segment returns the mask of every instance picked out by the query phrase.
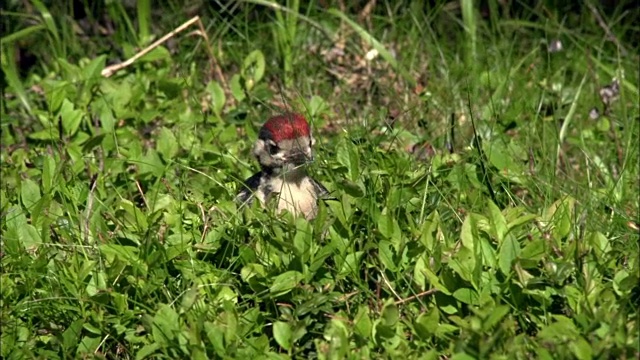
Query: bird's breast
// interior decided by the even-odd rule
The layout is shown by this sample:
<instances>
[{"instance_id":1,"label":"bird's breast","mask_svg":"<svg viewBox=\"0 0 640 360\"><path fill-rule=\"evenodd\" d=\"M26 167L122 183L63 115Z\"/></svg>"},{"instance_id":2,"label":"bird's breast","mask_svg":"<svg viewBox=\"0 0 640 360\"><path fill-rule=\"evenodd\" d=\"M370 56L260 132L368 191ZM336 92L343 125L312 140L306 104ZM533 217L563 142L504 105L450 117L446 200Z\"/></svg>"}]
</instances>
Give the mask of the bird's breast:
<instances>
[{"instance_id":1,"label":"bird's breast","mask_svg":"<svg viewBox=\"0 0 640 360\"><path fill-rule=\"evenodd\" d=\"M314 185L309 178L305 177L299 181L295 182L284 181L283 179L279 178L272 179L269 185L277 199L277 207L278 211L287 210L294 214L298 214L302 213L307 219L311 219L315 217L317 212L317 202Z\"/></svg>"}]
</instances>

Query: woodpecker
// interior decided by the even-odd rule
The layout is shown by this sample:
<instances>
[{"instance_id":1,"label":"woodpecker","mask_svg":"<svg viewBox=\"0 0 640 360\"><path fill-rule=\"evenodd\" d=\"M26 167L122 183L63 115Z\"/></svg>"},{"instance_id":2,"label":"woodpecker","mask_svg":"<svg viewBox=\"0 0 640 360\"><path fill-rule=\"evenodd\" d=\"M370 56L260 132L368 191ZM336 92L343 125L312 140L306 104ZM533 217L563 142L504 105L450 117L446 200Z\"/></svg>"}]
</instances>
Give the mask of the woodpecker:
<instances>
[{"instance_id":1,"label":"woodpecker","mask_svg":"<svg viewBox=\"0 0 640 360\"><path fill-rule=\"evenodd\" d=\"M316 217L318 208L317 200L328 195L328 190L320 183L309 176L304 165L313 160L313 148L315 141L311 133L309 124L303 115L295 113L287 113L269 118L259 131L259 136L253 147L253 153L260 165L261 170L246 180L243 187L236 197L241 204L251 204L256 197L263 206L272 201L276 201L278 213L287 210L295 215L303 215L308 221Z\"/></svg>"}]
</instances>

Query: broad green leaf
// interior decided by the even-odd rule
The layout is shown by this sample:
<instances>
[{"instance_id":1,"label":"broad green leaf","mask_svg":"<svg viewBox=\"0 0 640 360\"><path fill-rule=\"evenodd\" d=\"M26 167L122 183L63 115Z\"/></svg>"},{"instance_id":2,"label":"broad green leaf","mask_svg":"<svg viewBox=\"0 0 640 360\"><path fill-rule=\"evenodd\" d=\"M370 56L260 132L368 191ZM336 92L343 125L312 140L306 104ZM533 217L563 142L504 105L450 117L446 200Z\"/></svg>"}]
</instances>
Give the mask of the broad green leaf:
<instances>
[{"instance_id":1,"label":"broad green leaf","mask_svg":"<svg viewBox=\"0 0 640 360\"><path fill-rule=\"evenodd\" d=\"M456 353L450 357L449 356L449 360L476 360L476 357L470 355L464 352L459 352L457 353Z\"/></svg>"},{"instance_id":2,"label":"broad green leaf","mask_svg":"<svg viewBox=\"0 0 640 360\"><path fill-rule=\"evenodd\" d=\"M82 331L84 320L82 319L77 319L70 324L62 334L62 339L63 347L68 350L73 349L78 345Z\"/></svg>"},{"instance_id":3,"label":"broad green leaf","mask_svg":"<svg viewBox=\"0 0 640 360\"><path fill-rule=\"evenodd\" d=\"M601 257L608 253L612 249L610 241L605 235L598 231L596 231L588 238L591 245L595 250L596 256Z\"/></svg>"},{"instance_id":4,"label":"broad green leaf","mask_svg":"<svg viewBox=\"0 0 640 360\"><path fill-rule=\"evenodd\" d=\"M439 310L435 307L426 312L424 312L419 315L415 321L414 326L418 335L425 340L430 338L437 331L439 324Z\"/></svg>"},{"instance_id":5,"label":"broad green leaf","mask_svg":"<svg viewBox=\"0 0 640 360\"><path fill-rule=\"evenodd\" d=\"M385 269L388 269L395 272L397 270L397 266L394 260L394 252L392 248L392 244L386 240L380 240L378 244L378 257L383 265Z\"/></svg>"},{"instance_id":6,"label":"broad green leaf","mask_svg":"<svg viewBox=\"0 0 640 360\"><path fill-rule=\"evenodd\" d=\"M231 92L234 97L238 103L241 103L246 97L246 95L240 81L241 79L239 74L234 74L231 79L230 82L230 86Z\"/></svg>"},{"instance_id":7,"label":"broad green leaf","mask_svg":"<svg viewBox=\"0 0 640 360\"><path fill-rule=\"evenodd\" d=\"M179 150L179 146L175 136L171 130L165 127L162 127L159 132L157 143L157 150L162 156L167 163L175 157Z\"/></svg>"},{"instance_id":8,"label":"broad green leaf","mask_svg":"<svg viewBox=\"0 0 640 360\"><path fill-rule=\"evenodd\" d=\"M510 274L513 261L517 258L520 253L520 246L515 237L511 233L505 238L504 242L500 245L498 257L499 257L499 267L503 274L508 275Z\"/></svg>"},{"instance_id":9,"label":"broad green leaf","mask_svg":"<svg viewBox=\"0 0 640 360\"><path fill-rule=\"evenodd\" d=\"M363 251L358 251L356 252L348 253L346 256L339 273L340 276L345 276L351 274L357 274L362 265L361 263L361 259L364 253Z\"/></svg>"},{"instance_id":10,"label":"broad green leaf","mask_svg":"<svg viewBox=\"0 0 640 360\"><path fill-rule=\"evenodd\" d=\"M220 116L226 102L226 96L222 87L218 82L212 81L207 85L207 90L211 98L212 110L216 115Z\"/></svg>"},{"instance_id":11,"label":"broad green leaf","mask_svg":"<svg viewBox=\"0 0 640 360\"><path fill-rule=\"evenodd\" d=\"M508 230L505 218L498 207L490 200L488 200L488 205L491 222L493 229L493 233L494 233L499 244L503 243L504 237Z\"/></svg>"},{"instance_id":12,"label":"broad green leaf","mask_svg":"<svg viewBox=\"0 0 640 360\"><path fill-rule=\"evenodd\" d=\"M85 357L82 355L87 355L92 354L97 351L98 348L102 341L102 338L99 336L84 336L78 346L76 354L77 358ZM88 324L85 324L85 328L86 328ZM96 334L101 335L102 333Z\"/></svg>"},{"instance_id":13,"label":"broad green leaf","mask_svg":"<svg viewBox=\"0 0 640 360\"><path fill-rule=\"evenodd\" d=\"M396 304L392 300L388 300L383 307L381 314L381 318L385 326L394 327L398 322L400 317L398 308Z\"/></svg>"},{"instance_id":14,"label":"broad green leaf","mask_svg":"<svg viewBox=\"0 0 640 360\"><path fill-rule=\"evenodd\" d=\"M432 272L427 266L423 270L424 275L426 276L432 286L437 289L441 292L446 295L451 295L451 293L440 281L437 275Z\"/></svg>"},{"instance_id":15,"label":"broad green leaf","mask_svg":"<svg viewBox=\"0 0 640 360\"><path fill-rule=\"evenodd\" d=\"M578 360L588 360L593 359L593 351L590 343L581 336L578 336L575 340L570 343L569 347Z\"/></svg>"},{"instance_id":16,"label":"broad green leaf","mask_svg":"<svg viewBox=\"0 0 640 360\"><path fill-rule=\"evenodd\" d=\"M243 64L241 71L243 78L244 76L246 89L249 91L261 80L264 74L265 70L265 59L263 53L259 50L254 50L244 59Z\"/></svg>"},{"instance_id":17,"label":"broad green leaf","mask_svg":"<svg viewBox=\"0 0 640 360\"><path fill-rule=\"evenodd\" d=\"M194 304L198 298L199 296L199 292L198 287L192 287L192 288L185 292L182 297L180 304L181 312L185 312L189 310Z\"/></svg>"},{"instance_id":18,"label":"broad green leaf","mask_svg":"<svg viewBox=\"0 0 640 360\"><path fill-rule=\"evenodd\" d=\"M465 248L473 252L475 247L474 233L474 229L475 225L471 214L469 214L463 222L460 236L462 244ZM477 230L475 233L477 234Z\"/></svg>"},{"instance_id":19,"label":"broad green leaf","mask_svg":"<svg viewBox=\"0 0 640 360\"><path fill-rule=\"evenodd\" d=\"M476 285L475 279L474 272L476 261L474 254L472 251L465 247L461 247L458 251L448 263L449 267L455 271L461 278Z\"/></svg>"},{"instance_id":20,"label":"broad green leaf","mask_svg":"<svg viewBox=\"0 0 640 360\"><path fill-rule=\"evenodd\" d=\"M532 214L526 214L521 216L520 216L513 220L513 221L509 222L507 226L510 231L514 228L526 223L530 222L535 219L538 218L538 215Z\"/></svg>"},{"instance_id":21,"label":"broad green leaf","mask_svg":"<svg viewBox=\"0 0 640 360\"><path fill-rule=\"evenodd\" d=\"M67 99L63 99L61 107L59 113L62 123L63 129L66 135L73 136L77 132L81 122L83 115L82 111L75 109L75 106Z\"/></svg>"},{"instance_id":22,"label":"broad green leaf","mask_svg":"<svg viewBox=\"0 0 640 360\"><path fill-rule=\"evenodd\" d=\"M273 334L276 341L280 346L286 350L290 350L292 346L292 331L291 327L288 323L280 321L273 322Z\"/></svg>"},{"instance_id":23,"label":"broad green leaf","mask_svg":"<svg viewBox=\"0 0 640 360\"><path fill-rule=\"evenodd\" d=\"M382 235L392 243L397 250L402 235L401 230L399 226L397 221L393 215L389 213L389 210L385 208L378 218L378 229Z\"/></svg>"},{"instance_id":24,"label":"broad green leaf","mask_svg":"<svg viewBox=\"0 0 640 360\"><path fill-rule=\"evenodd\" d=\"M312 228L310 223L303 218L300 217L296 219L296 233L293 240L293 244L296 256L300 257L301 261L306 264L309 260L312 255Z\"/></svg>"},{"instance_id":25,"label":"broad green leaf","mask_svg":"<svg viewBox=\"0 0 640 360\"><path fill-rule=\"evenodd\" d=\"M468 288L460 288L455 291L454 290L453 296L458 300L466 304L472 305L477 304L479 298L478 294L475 290Z\"/></svg>"},{"instance_id":26,"label":"broad green leaf","mask_svg":"<svg viewBox=\"0 0 640 360\"><path fill-rule=\"evenodd\" d=\"M370 337L372 333L372 322L369 315L369 310L367 306L362 305L358 307L358 311L354 319L354 332L366 339Z\"/></svg>"},{"instance_id":27,"label":"broad green leaf","mask_svg":"<svg viewBox=\"0 0 640 360\"><path fill-rule=\"evenodd\" d=\"M206 333L208 339L215 352L218 356L223 357L227 354L226 348L224 343L225 337L225 332L223 326L209 322L205 322L204 326Z\"/></svg>"},{"instance_id":28,"label":"broad green leaf","mask_svg":"<svg viewBox=\"0 0 640 360\"><path fill-rule=\"evenodd\" d=\"M137 231L143 232L147 230L148 226L147 217L138 207L134 205L131 201L124 199L120 201L120 207L123 211L124 216L122 218L124 221L124 225L133 229Z\"/></svg>"},{"instance_id":29,"label":"broad green leaf","mask_svg":"<svg viewBox=\"0 0 640 360\"><path fill-rule=\"evenodd\" d=\"M346 179L341 179L340 182L341 190L353 197L359 198L360 197L364 196L365 192L362 187L362 185L358 182L353 182Z\"/></svg>"},{"instance_id":30,"label":"broad green leaf","mask_svg":"<svg viewBox=\"0 0 640 360\"><path fill-rule=\"evenodd\" d=\"M158 350L161 348L161 344L156 342L152 342L154 343L147 344L143 346L140 350L136 352L136 360L141 360L150 358L152 354L153 354Z\"/></svg>"},{"instance_id":31,"label":"broad green leaf","mask_svg":"<svg viewBox=\"0 0 640 360\"><path fill-rule=\"evenodd\" d=\"M105 66L106 59L106 55L101 55L91 60L92 61L85 66L82 70L83 79L86 81L94 80L102 78L101 73L102 70Z\"/></svg>"},{"instance_id":32,"label":"broad green leaf","mask_svg":"<svg viewBox=\"0 0 640 360\"><path fill-rule=\"evenodd\" d=\"M41 198L40 188L36 182L28 178L21 181L21 198L23 206L29 211L32 211Z\"/></svg>"},{"instance_id":33,"label":"broad green leaf","mask_svg":"<svg viewBox=\"0 0 640 360\"><path fill-rule=\"evenodd\" d=\"M109 244L100 245L100 252L104 255L106 260L108 264L114 264L116 260L122 261L128 265L133 267L142 272L143 274L147 272L147 265L138 257L139 247L127 246L111 243L107 243Z\"/></svg>"},{"instance_id":34,"label":"broad green leaf","mask_svg":"<svg viewBox=\"0 0 640 360\"><path fill-rule=\"evenodd\" d=\"M288 293L298 285L304 278L303 274L297 271L288 271L277 276L274 280L270 288L270 293L274 296L278 297Z\"/></svg>"},{"instance_id":35,"label":"broad green leaf","mask_svg":"<svg viewBox=\"0 0 640 360\"><path fill-rule=\"evenodd\" d=\"M5 248L9 254L18 254L21 247L28 250L32 250L42 243L40 235L34 226L27 222L27 218L22 209L18 206L11 206L8 210L5 216L6 232L2 234L5 242Z\"/></svg>"},{"instance_id":36,"label":"broad green leaf","mask_svg":"<svg viewBox=\"0 0 640 360\"><path fill-rule=\"evenodd\" d=\"M559 240L565 238L570 233L574 213L575 199L569 196L566 196L561 199L553 203L550 207L546 209L543 215L543 220L549 223L553 228L554 239Z\"/></svg>"},{"instance_id":37,"label":"broad green leaf","mask_svg":"<svg viewBox=\"0 0 640 360\"><path fill-rule=\"evenodd\" d=\"M532 267L537 266L537 262L543 258L546 254L546 245L543 239L534 239L523 248L519 256L520 260L526 260L530 262Z\"/></svg>"},{"instance_id":38,"label":"broad green leaf","mask_svg":"<svg viewBox=\"0 0 640 360\"><path fill-rule=\"evenodd\" d=\"M413 271L413 280L418 286L420 290L426 290L426 276L423 271L427 268L427 261L424 256L420 256L416 261Z\"/></svg>"},{"instance_id":39,"label":"broad green leaf","mask_svg":"<svg viewBox=\"0 0 640 360\"><path fill-rule=\"evenodd\" d=\"M169 304L161 304L153 319L152 326L152 333L154 341L162 345L169 345L175 338L179 330L179 315Z\"/></svg>"},{"instance_id":40,"label":"broad green leaf","mask_svg":"<svg viewBox=\"0 0 640 360\"><path fill-rule=\"evenodd\" d=\"M132 161L138 166L140 174L148 174L150 173L157 177L161 177L164 171L164 165L157 152L153 149L148 149L145 154L139 157L137 161Z\"/></svg>"},{"instance_id":41,"label":"broad green leaf","mask_svg":"<svg viewBox=\"0 0 640 360\"><path fill-rule=\"evenodd\" d=\"M154 62L160 60L165 60L165 59L169 60L171 59L171 55L169 51L166 47L162 46L158 46L143 56L138 60L141 62Z\"/></svg>"},{"instance_id":42,"label":"broad green leaf","mask_svg":"<svg viewBox=\"0 0 640 360\"><path fill-rule=\"evenodd\" d=\"M482 325L485 331L489 331L497 324L502 321L503 318L508 314L510 310L509 306L505 305L500 305L493 308L489 316L485 319Z\"/></svg>"}]
</instances>

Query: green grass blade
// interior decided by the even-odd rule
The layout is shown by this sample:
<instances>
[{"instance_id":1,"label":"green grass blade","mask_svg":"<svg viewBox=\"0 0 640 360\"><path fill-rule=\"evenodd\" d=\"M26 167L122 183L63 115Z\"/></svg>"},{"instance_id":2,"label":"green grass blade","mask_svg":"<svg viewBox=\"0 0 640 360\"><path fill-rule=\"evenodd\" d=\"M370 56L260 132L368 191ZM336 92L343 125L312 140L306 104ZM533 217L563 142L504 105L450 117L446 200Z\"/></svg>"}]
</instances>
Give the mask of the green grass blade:
<instances>
[{"instance_id":1,"label":"green grass blade","mask_svg":"<svg viewBox=\"0 0 640 360\"><path fill-rule=\"evenodd\" d=\"M18 98L29 114L32 114L32 108L22 82L18 74L18 70L14 61L15 57L15 48L12 46L2 46L2 57L1 59L2 69L5 75L7 83L15 93Z\"/></svg>"},{"instance_id":2,"label":"green grass blade","mask_svg":"<svg viewBox=\"0 0 640 360\"><path fill-rule=\"evenodd\" d=\"M45 25L40 24L34 25L15 32L0 38L0 44L5 45L15 41L23 39L34 33L46 28Z\"/></svg>"}]
</instances>

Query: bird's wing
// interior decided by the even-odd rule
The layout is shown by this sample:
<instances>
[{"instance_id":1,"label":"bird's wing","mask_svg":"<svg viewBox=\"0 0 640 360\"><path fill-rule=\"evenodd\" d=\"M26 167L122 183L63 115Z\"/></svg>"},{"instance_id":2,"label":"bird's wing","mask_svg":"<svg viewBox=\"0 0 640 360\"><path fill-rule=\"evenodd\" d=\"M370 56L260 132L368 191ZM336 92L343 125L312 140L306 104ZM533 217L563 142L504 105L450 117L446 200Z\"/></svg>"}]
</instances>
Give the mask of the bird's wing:
<instances>
[{"instance_id":1,"label":"bird's wing","mask_svg":"<svg viewBox=\"0 0 640 360\"><path fill-rule=\"evenodd\" d=\"M236 196L236 200L241 204L247 203L250 204L253 198L254 193L258 189L261 182L262 175L263 175L261 171L252 176L246 180L244 182L241 189Z\"/></svg>"}]
</instances>

